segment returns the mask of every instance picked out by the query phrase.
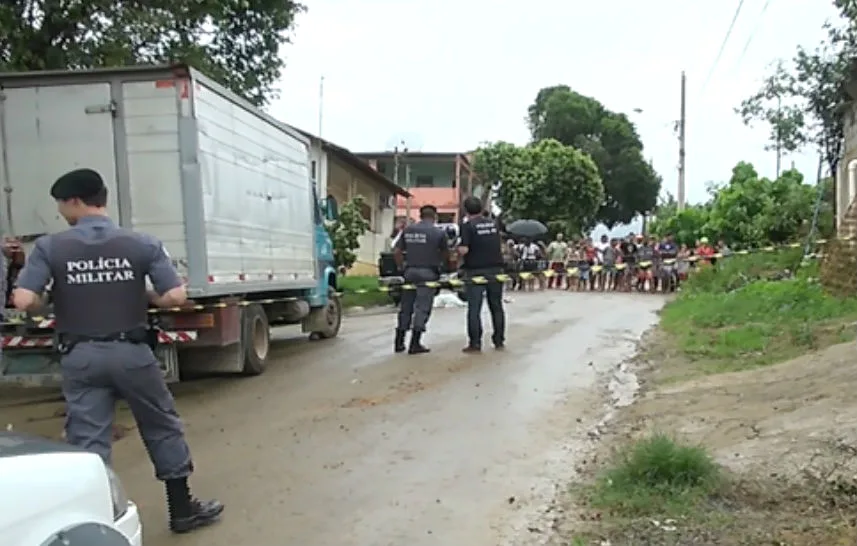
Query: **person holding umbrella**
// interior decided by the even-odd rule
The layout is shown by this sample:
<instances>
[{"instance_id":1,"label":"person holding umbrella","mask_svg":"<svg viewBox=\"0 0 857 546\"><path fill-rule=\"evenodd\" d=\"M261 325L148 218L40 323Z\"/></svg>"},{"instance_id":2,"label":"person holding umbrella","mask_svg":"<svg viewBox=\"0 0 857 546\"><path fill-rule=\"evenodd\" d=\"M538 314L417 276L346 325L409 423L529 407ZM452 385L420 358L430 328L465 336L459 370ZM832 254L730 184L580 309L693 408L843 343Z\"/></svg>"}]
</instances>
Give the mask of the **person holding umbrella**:
<instances>
[{"instance_id":1,"label":"person holding umbrella","mask_svg":"<svg viewBox=\"0 0 857 546\"><path fill-rule=\"evenodd\" d=\"M547 234L547 227L539 221L533 220L517 220L507 226L507 232L511 235L521 240L518 250L521 262L521 271L525 273L531 273L536 277L539 261L542 257L542 253L540 247L534 241L534 240ZM527 286L532 287L534 283L532 279L527 279L527 283L521 282L521 288Z\"/></svg>"}]
</instances>

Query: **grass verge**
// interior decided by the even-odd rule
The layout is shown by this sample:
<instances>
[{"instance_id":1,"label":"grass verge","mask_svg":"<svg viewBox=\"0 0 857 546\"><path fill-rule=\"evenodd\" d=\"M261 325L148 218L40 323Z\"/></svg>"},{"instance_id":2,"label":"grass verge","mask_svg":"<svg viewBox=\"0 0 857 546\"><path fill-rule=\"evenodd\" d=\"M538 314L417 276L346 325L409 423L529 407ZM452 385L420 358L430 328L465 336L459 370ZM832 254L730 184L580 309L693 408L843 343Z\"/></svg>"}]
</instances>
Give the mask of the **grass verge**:
<instances>
[{"instance_id":1,"label":"grass verge","mask_svg":"<svg viewBox=\"0 0 857 546\"><path fill-rule=\"evenodd\" d=\"M681 378L700 373L709 374L749 369L785 360L807 352L854 338L853 322L857 319L857 298L839 298L828 295L817 281L817 265L801 268L796 276L782 280L774 280L800 261L800 251L734 257L716 269L701 272L689 279L678 298L666 306L662 313L661 328L668 338L677 356L687 362Z\"/></svg>"},{"instance_id":2,"label":"grass verge","mask_svg":"<svg viewBox=\"0 0 857 546\"><path fill-rule=\"evenodd\" d=\"M656 433L633 443L619 451L610 465L602 474L587 494L589 504L593 507L619 517L632 517L656 514L681 516L699 502L714 494L722 483L720 469L703 447L683 444L663 433Z\"/></svg>"},{"instance_id":3,"label":"grass verge","mask_svg":"<svg viewBox=\"0 0 857 546\"><path fill-rule=\"evenodd\" d=\"M372 307L391 304L391 300L387 293L379 291L378 277L374 276L344 276L339 278L339 289L343 293L342 300L343 306L347 308L356 307Z\"/></svg>"}]
</instances>

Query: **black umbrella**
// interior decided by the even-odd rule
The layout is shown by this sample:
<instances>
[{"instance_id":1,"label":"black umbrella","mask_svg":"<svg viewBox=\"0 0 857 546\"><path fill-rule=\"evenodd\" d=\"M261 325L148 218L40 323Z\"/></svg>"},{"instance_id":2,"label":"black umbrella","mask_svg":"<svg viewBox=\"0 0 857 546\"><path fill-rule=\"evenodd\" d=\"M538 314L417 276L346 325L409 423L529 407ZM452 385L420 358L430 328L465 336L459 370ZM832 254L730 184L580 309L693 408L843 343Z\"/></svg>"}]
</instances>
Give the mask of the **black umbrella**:
<instances>
[{"instance_id":1,"label":"black umbrella","mask_svg":"<svg viewBox=\"0 0 857 546\"><path fill-rule=\"evenodd\" d=\"M535 238L543 236L548 233L548 228L542 223L535 220L517 220L506 226L506 232L516 237Z\"/></svg>"}]
</instances>

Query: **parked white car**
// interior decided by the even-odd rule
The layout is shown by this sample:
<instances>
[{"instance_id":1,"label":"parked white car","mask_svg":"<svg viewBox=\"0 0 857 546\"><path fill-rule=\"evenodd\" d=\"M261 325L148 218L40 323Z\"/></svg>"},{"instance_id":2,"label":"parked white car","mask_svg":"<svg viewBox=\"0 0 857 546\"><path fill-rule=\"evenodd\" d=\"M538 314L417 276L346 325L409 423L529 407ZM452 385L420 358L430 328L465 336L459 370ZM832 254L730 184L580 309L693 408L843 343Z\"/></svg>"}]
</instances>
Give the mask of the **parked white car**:
<instances>
[{"instance_id":1,"label":"parked white car","mask_svg":"<svg viewBox=\"0 0 857 546\"><path fill-rule=\"evenodd\" d=\"M98 456L66 444L11 432L0 432L0 538L2 546L142 546L142 526L136 505L128 499L117 476Z\"/></svg>"}]
</instances>

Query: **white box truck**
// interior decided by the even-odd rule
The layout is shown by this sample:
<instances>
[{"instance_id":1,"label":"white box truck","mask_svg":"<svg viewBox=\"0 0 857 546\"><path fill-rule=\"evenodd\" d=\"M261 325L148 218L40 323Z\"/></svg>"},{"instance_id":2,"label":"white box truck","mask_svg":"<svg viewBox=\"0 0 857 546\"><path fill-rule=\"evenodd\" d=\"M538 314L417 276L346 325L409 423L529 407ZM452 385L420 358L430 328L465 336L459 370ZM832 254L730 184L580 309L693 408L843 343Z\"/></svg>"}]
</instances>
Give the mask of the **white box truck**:
<instances>
[{"instance_id":1,"label":"white box truck","mask_svg":"<svg viewBox=\"0 0 857 546\"><path fill-rule=\"evenodd\" d=\"M323 223L335 215L335 205L318 199L310 174L309 142L302 134L269 116L189 66L179 65L79 71L51 71L0 74L0 184L2 188L0 232L24 241L25 252L38 237L68 228L49 195L50 185L64 172L83 167L98 170L109 189L108 211L119 225L151 234L161 239L185 281L195 308L152 312L160 327L157 352L169 381L179 380L180 372L231 372L254 375L265 369L272 325L299 324L314 338L331 338L338 334L342 316L332 244ZM2 335L1 380L43 384L56 380L58 356L53 351L53 319L49 312L22 314L8 308L8 293ZM14 282L14 262L8 280Z\"/></svg>"}]
</instances>

